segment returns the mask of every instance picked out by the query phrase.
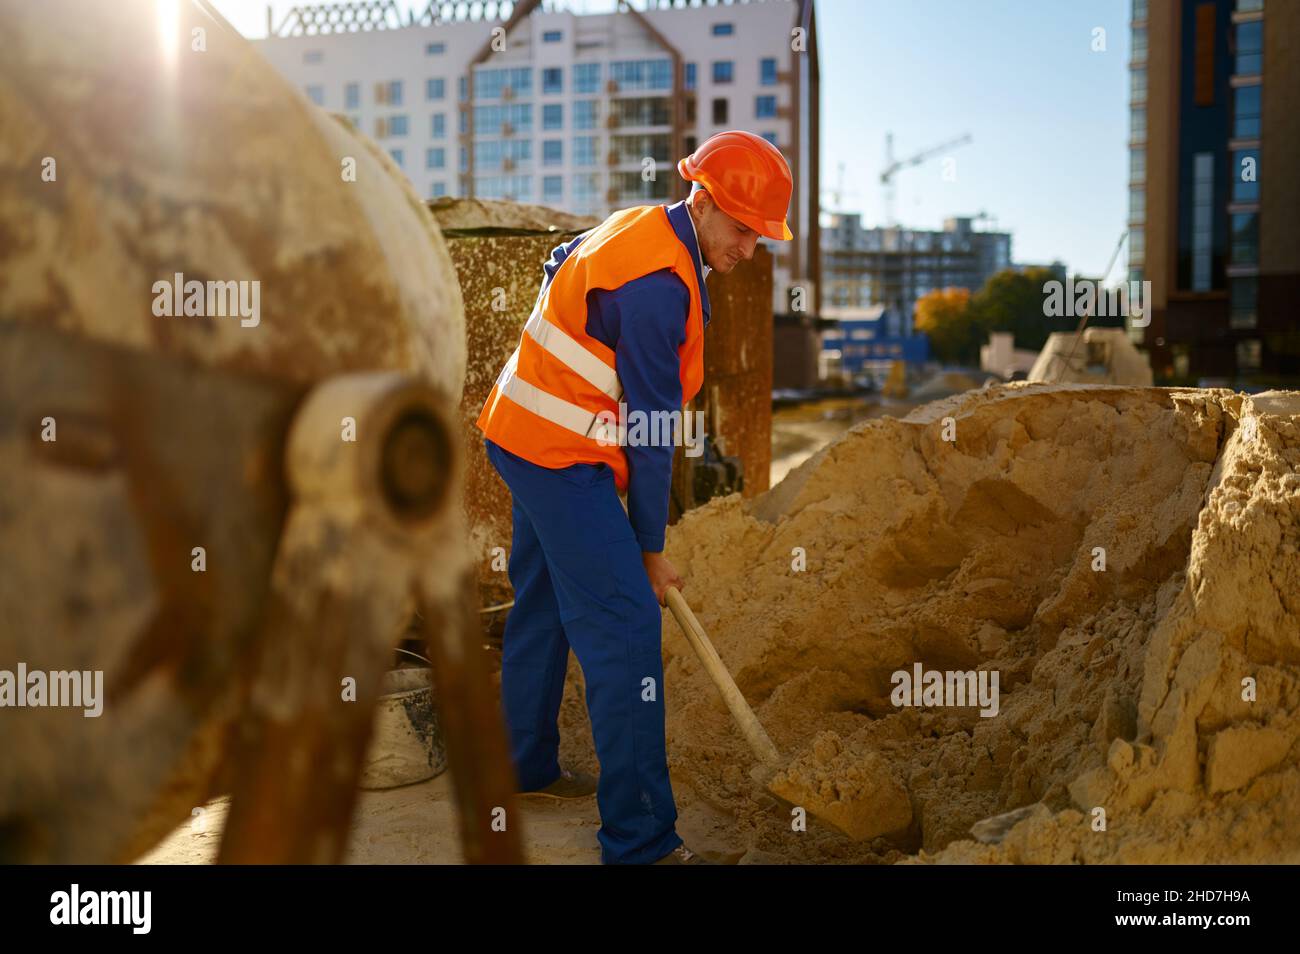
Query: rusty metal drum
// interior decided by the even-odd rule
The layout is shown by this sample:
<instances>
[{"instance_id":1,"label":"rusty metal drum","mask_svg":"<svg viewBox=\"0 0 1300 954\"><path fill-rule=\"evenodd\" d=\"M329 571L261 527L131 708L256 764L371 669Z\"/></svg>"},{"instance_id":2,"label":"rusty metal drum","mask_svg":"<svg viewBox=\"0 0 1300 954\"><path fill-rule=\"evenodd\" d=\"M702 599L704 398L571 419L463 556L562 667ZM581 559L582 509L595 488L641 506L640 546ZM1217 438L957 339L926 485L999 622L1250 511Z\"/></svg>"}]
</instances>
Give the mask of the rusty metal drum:
<instances>
[{"instance_id":1,"label":"rusty metal drum","mask_svg":"<svg viewBox=\"0 0 1300 954\"><path fill-rule=\"evenodd\" d=\"M340 674L363 673L362 702L392 662L384 648L411 595L398 581L437 557L442 578L455 578L464 544L455 516L455 446L445 425L460 397L465 371L464 319L458 286L441 234L417 195L382 150L292 88L231 28L199 2L47 0L0 6L0 495L0 673L10 673L8 700L0 683L0 861L94 862L133 859L236 777L231 751L255 735L267 760L278 729L346 724L282 752L287 772L329 772L346 789L351 770L340 752L358 753L367 729L335 704ZM336 838L313 841L309 860L335 860L343 851ZM266 803L281 781L262 774L244 787ZM309 497L314 516L295 511Z\"/></svg>"}]
</instances>

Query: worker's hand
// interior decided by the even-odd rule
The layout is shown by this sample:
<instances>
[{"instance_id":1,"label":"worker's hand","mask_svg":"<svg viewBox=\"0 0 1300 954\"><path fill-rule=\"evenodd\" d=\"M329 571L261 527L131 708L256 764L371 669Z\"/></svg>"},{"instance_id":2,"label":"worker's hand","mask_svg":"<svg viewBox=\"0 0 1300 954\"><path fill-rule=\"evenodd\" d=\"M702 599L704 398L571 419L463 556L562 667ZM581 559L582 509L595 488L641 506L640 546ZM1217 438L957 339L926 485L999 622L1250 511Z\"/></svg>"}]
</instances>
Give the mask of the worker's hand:
<instances>
[{"instance_id":1,"label":"worker's hand","mask_svg":"<svg viewBox=\"0 0 1300 954\"><path fill-rule=\"evenodd\" d=\"M643 552L643 563L656 598L660 605L666 605L666 589L671 586L681 591L684 587L684 581L673 566L664 556L662 552Z\"/></svg>"}]
</instances>

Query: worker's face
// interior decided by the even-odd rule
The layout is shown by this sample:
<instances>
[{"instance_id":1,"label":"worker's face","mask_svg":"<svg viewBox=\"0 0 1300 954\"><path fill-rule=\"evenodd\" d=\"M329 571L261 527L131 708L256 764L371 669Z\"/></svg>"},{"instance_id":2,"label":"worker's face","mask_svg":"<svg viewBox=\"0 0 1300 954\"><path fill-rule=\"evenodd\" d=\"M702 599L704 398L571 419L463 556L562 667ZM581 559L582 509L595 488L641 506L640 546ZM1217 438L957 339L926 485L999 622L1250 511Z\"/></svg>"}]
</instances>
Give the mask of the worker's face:
<instances>
[{"instance_id":1,"label":"worker's face","mask_svg":"<svg viewBox=\"0 0 1300 954\"><path fill-rule=\"evenodd\" d=\"M692 205L696 212L696 227L704 262L712 269L724 274L730 272L739 261L751 259L759 237L757 232L721 211L707 192L698 192L692 198Z\"/></svg>"}]
</instances>

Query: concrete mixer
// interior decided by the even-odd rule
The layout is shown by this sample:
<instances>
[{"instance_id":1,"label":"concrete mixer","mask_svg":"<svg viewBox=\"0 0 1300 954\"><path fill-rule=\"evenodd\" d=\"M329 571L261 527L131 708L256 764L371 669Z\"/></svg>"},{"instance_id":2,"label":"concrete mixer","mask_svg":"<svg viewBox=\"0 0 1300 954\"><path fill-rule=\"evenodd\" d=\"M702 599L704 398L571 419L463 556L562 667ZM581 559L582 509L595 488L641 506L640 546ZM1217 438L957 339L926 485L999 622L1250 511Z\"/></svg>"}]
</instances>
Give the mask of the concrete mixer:
<instances>
[{"instance_id":1,"label":"concrete mixer","mask_svg":"<svg viewBox=\"0 0 1300 954\"><path fill-rule=\"evenodd\" d=\"M229 862L334 862L342 859L374 702L404 621L415 616L426 628L468 860L517 861L517 831L491 831L491 810L511 806L513 783L472 609L468 604L454 411L466 369L461 295L441 235L427 210L382 150L290 88L206 3L48 1L0 6L0 455L0 670L25 677L0 712L0 862L120 862L135 858L220 791L233 794L219 859ZM44 688L101 677L100 712L63 703Z\"/></svg>"}]
</instances>

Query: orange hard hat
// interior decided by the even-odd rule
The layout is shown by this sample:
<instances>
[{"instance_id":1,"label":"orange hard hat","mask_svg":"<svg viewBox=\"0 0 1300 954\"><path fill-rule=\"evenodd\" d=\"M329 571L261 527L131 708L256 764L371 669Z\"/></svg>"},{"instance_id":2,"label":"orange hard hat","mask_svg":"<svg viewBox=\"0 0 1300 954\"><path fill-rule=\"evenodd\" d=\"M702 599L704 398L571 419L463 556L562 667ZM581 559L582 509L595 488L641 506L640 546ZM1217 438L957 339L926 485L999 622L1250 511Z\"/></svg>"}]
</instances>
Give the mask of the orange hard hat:
<instances>
[{"instance_id":1,"label":"orange hard hat","mask_svg":"<svg viewBox=\"0 0 1300 954\"><path fill-rule=\"evenodd\" d=\"M684 179L695 182L708 191L723 212L768 238L786 240L794 238L785 219L793 188L792 176L788 164L780 151L766 139L748 132L732 130L718 133L701 143L694 153L679 161L678 170Z\"/></svg>"}]
</instances>

